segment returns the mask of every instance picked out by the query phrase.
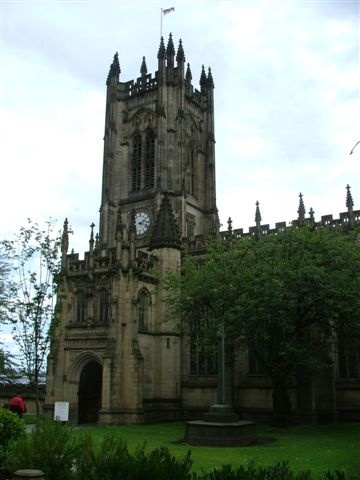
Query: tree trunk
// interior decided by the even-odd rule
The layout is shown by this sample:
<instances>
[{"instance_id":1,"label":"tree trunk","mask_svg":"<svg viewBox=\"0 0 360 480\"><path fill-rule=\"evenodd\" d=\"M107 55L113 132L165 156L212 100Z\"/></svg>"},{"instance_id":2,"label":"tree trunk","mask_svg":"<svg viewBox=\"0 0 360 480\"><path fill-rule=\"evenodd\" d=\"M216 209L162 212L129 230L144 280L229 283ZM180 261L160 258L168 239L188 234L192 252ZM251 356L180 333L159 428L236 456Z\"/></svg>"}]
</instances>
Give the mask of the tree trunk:
<instances>
[{"instance_id":1,"label":"tree trunk","mask_svg":"<svg viewBox=\"0 0 360 480\"><path fill-rule=\"evenodd\" d=\"M38 420L39 418L40 413L39 402L39 386L38 381L36 381L35 388L36 406L36 416Z\"/></svg>"},{"instance_id":2,"label":"tree trunk","mask_svg":"<svg viewBox=\"0 0 360 480\"><path fill-rule=\"evenodd\" d=\"M283 427L288 426L292 423L291 418L291 404L289 396L287 392L287 383L285 378L280 379L273 380L273 421L273 425Z\"/></svg>"}]
</instances>

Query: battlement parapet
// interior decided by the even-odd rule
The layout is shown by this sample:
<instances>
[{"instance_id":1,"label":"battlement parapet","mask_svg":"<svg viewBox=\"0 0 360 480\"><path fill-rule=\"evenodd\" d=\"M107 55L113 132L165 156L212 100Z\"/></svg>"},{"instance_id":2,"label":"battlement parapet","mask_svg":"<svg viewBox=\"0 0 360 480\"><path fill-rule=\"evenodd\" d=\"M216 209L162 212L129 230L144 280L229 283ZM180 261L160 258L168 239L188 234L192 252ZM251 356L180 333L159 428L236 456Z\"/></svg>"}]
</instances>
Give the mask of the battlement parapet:
<instances>
[{"instance_id":1,"label":"battlement parapet","mask_svg":"<svg viewBox=\"0 0 360 480\"><path fill-rule=\"evenodd\" d=\"M118 85L118 99L121 100L141 95L148 92L157 90L159 85L159 72L156 72L153 78L151 73L146 75L142 77L139 77L135 80L131 80L127 82L120 82ZM187 82L182 77L182 80L185 84L185 95L187 99L195 104L196 106L201 108L206 97L197 89Z\"/></svg>"},{"instance_id":2,"label":"battlement parapet","mask_svg":"<svg viewBox=\"0 0 360 480\"><path fill-rule=\"evenodd\" d=\"M108 249L104 248L97 248L93 253L85 252L84 259L80 261L78 253L72 253L67 255L67 269L68 273L73 274L105 272L120 266L120 262L116 259L116 248L112 248ZM141 250L137 250L134 266L138 272L149 272L157 265L157 257L147 252Z\"/></svg>"},{"instance_id":3,"label":"battlement parapet","mask_svg":"<svg viewBox=\"0 0 360 480\"><path fill-rule=\"evenodd\" d=\"M108 334L108 329L105 325L98 326L91 324L92 325L76 324L70 324L66 326L65 337L66 340L74 340L94 338L98 339L101 338L107 338Z\"/></svg>"},{"instance_id":4,"label":"battlement parapet","mask_svg":"<svg viewBox=\"0 0 360 480\"><path fill-rule=\"evenodd\" d=\"M183 240L184 244L187 246L188 250L191 254L199 253L203 251L206 247L206 240L204 236L202 235L197 235L199 236L189 237L184 237Z\"/></svg>"},{"instance_id":5,"label":"battlement parapet","mask_svg":"<svg viewBox=\"0 0 360 480\"><path fill-rule=\"evenodd\" d=\"M109 249L96 249L92 254L89 252L85 252L83 261L79 259L79 253L72 253L67 255L67 260L68 272L77 273L86 272L90 270L94 271L101 270L107 270L113 267L117 263L116 258L116 252L114 248Z\"/></svg>"},{"instance_id":6,"label":"battlement parapet","mask_svg":"<svg viewBox=\"0 0 360 480\"><path fill-rule=\"evenodd\" d=\"M149 253L139 250L136 257L135 262L136 267L139 271L144 272L150 272L152 269L156 267L157 263L157 257Z\"/></svg>"},{"instance_id":7,"label":"battlement parapet","mask_svg":"<svg viewBox=\"0 0 360 480\"><path fill-rule=\"evenodd\" d=\"M243 228L220 231L219 233L220 239L224 241L229 238L230 235L236 239L261 237L262 236L272 236L284 231L287 227L300 225L299 220L294 220L287 225L285 221L277 222L274 228L270 228L270 224L264 224L257 226L251 226L246 233ZM360 227L360 210L354 210L351 215L347 212L340 213L338 219L334 219L332 214L321 216L321 221L315 222L313 218L305 218L302 224L312 225L316 228L326 227L329 228L341 227L346 228ZM188 251L192 256L204 252L206 248L206 241L203 235L192 237L187 237L183 239Z\"/></svg>"},{"instance_id":8,"label":"battlement parapet","mask_svg":"<svg viewBox=\"0 0 360 480\"><path fill-rule=\"evenodd\" d=\"M341 212L338 219L334 219L332 214L325 215L321 216L321 220L317 222L312 218L305 218L302 223L298 220L294 220L287 226L296 226L305 224L314 226L315 228L320 227L347 227L345 228L360 226L360 210L354 210L351 215L349 212ZM248 232L244 232L244 228L221 231L220 234L221 239L226 240L229 236L229 234L238 239L247 237L264 236L271 236L283 231L287 228L286 221L276 223L274 228L270 228L269 224L265 224L257 226L250 226Z\"/></svg>"},{"instance_id":9,"label":"battlement parapet","mask_svg":"<svg viewBox=\"0 0 360 480\"><path fill-rule=\"evenodd\" d=\"M119 83L118 88L118 95L119 99L123 99L136 96L137 95L143 94L150 91L155 91L158 87L158 76L157 71L154 79L150 73L142 77L138 77L135 81L133 80L123 83Z\"/></svg>"}]
</instances>

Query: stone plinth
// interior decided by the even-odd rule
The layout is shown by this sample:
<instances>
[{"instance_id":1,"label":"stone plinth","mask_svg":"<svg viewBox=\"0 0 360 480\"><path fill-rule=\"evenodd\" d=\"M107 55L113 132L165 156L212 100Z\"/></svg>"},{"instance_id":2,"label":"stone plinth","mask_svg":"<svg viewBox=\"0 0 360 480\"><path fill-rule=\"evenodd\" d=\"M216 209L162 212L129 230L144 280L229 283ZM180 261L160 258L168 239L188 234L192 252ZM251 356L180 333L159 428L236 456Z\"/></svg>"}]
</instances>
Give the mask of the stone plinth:
<instances>
[{"instance_id":1,"label":"stone plinth","mask_svg":"<svg viewBox=\"0 0 360 480\"><path fill-rule=\"evenodd\" d=\"M209 412L205 413L202 420L191 421L186 422L185 442L193 445L216 446L246 446L257 442L256 425L254 422L246 421L241 421L236 413L234 413L228 405L215 405L211 407Z\"/></svg>"},{"instance_id":2,"label":"stone plinth","mask_svg":"<svg viewBox=\"0 0 360 480\"><path fill-rule=\"evenodd\" d=\"M23 470L18 470L14 473L13 474L12 479L15 480L22 480L27 478L31 478L33 480L44 479L45 477L45 473L39 470L27 469L21 469Z\"/></svg>"}]
</instances>

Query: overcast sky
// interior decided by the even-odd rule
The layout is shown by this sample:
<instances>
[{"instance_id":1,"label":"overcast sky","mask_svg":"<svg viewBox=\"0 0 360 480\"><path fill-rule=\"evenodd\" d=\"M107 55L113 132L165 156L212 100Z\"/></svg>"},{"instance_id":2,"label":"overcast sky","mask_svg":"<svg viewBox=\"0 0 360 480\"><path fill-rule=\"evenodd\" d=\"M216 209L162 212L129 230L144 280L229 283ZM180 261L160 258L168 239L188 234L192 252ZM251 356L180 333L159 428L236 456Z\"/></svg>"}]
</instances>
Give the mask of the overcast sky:
<instances>
[{"instance_id":1,"label":"overcast sky","mask_svg":"<svg viewBox=\"0 0 360 480\"><path fill-rule=\"evenodd\" d=\"M67 216L75 234L70 240L70 247L81 253L88 248L89 226L92 221L97 225L100 202L105 102L105 82L114 53L119 52L122 82L138 77L143 54L150 72L156 72L160 32L161 8L175 7L175 11L163 18L163 33L166 43L170 31L176 44L182 39L187 62L191 65L194 85L198 86L202 64L212 69L215 86L215 105L217 200L222 225L231 215L234 228L254 226L255 202L259 200L263 223L289 222L297 216L299 191L303 193L306 210L314 208L316 220L325 214L337 215L345 210L346 184L351 185L356 210L360 208L360 144L351 156L352 148L360 138L359 79L359 54L360 34L358 1L293 1L289 0L177 1L162 4L155 1L64 1L1 0L1 181L0 196L1 206L0 238L7 237L30 217L34 220L57 219L60 225Z\"/></svg>"}]
</instances>

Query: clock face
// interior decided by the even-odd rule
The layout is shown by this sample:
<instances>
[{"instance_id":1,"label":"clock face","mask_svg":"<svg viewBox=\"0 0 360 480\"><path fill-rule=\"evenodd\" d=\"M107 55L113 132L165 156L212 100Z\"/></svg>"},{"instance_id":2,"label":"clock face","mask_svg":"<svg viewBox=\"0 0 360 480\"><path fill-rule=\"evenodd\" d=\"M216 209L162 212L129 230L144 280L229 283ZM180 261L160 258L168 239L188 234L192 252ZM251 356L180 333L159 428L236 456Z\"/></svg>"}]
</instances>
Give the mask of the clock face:
<instances>
[{"instance_id":1,"label":"clock face","mask_svg":"<svg viewBox=\"0 0 360 480\"><path fill-rule=\"evenodd\" d=\"M140 236L140 235L144 235L148 230L150 226L150 218L148 213L144 211L139 211L135 213L135 220L136 234Z\"/></svg>"}]
</instances>

